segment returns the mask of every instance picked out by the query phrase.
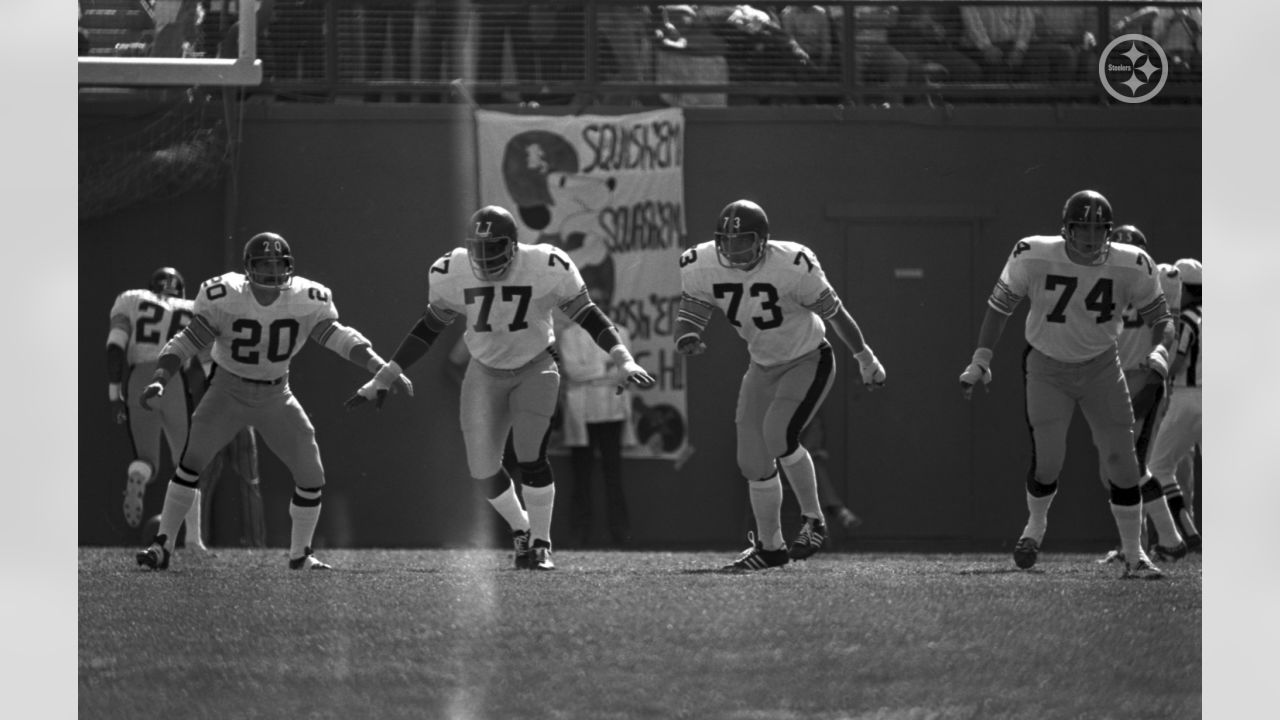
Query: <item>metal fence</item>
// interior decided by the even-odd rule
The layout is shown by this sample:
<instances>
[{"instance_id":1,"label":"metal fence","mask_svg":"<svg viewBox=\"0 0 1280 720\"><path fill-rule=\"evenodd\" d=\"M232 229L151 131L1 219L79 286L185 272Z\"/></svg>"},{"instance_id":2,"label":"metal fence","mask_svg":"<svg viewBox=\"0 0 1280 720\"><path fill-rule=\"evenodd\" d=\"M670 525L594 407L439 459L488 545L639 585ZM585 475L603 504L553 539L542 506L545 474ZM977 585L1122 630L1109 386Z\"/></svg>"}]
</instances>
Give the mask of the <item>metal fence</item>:
<instances>
[{"instance_id":1,"label":"metal fence","mask_svg":"<svg viewBox=\"0 0 1280 720\"><path fill-rule=\"evenodd\" d=\"M756 104L836 104L879 105L1029 101L1120 103L1104 86L1122 84L1122 75L1164 79L1156 102L1200 103L1202 10L1200 1L1146 3L1067 0L910 0L808 4L707 2L683 5L646 5L613 0L471 0L263 0L259 10L259 54L264 64L264 82L252 91L283 99L326 101L458 102L473 98L482 104L592 104L714 106ZM81 0L82 54L99 55L235 57L239 0ZM1152 65L1100 62L1119 37L1133 33L1149 37L1161 50L1149 53Z\"/></svg>"}]
</instances>

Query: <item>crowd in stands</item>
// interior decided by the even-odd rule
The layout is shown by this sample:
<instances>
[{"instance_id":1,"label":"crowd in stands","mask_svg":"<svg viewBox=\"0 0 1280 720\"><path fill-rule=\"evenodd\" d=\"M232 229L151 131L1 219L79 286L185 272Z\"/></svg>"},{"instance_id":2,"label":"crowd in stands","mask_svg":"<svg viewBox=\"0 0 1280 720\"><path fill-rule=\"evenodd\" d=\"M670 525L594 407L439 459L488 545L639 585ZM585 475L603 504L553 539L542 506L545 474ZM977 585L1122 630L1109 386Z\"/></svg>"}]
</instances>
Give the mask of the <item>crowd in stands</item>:
<instances>
[{"instance_id":1,"label":"crowd in stands","mask_svg":"<svg viewBox=\"0 0 1280 720\"><path fill-rule=\"evenodd\" d=\"M1143 33L1159 42L1170 58L1170 78L1199 78L1201 7L1105 4L1106 19L1097 17L1102 5L1028 0L1027 5L987 5L961 0L953 4L745 4L597 5L595 32L589 34L584 0L510 1L476 0L257 0L259 47L268 87L315 83L370 102L449 102L448 80L462 77L480 86L480 103L556 104L584 100L568 88L589 78L624 87L614 96L594 98L600 103L704 105L843 102L846 77L874 104L895 105L919 100L903 94L907 89L1086 83L1096 73L1099 45L1123 33ZM174 57L236 57L240 0L81 0L80 54ZM689 90L695 84L743 87L794 83L795 94ZM132 34L108 28L125 20ZM637 88L647 85L664 91L655 94ZM596 50L593 58L588 48L593 36Z\"/></svg>"}]
</instances>

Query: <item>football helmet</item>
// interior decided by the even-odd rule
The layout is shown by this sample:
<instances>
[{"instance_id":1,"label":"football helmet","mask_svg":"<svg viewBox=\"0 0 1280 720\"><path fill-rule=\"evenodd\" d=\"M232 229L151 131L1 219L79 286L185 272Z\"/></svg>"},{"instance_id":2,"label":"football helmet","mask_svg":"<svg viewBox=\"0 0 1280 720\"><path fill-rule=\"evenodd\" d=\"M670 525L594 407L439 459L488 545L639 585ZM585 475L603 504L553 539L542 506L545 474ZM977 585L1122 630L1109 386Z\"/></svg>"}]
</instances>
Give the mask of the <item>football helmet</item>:
<instances>
[{"instance_id":1,"label":"football helmet","mask_svg":"<svg viewBox=\"0 0 1280 720\"><path fill-rule=\"evenodd\" d=\"M1111 206L1105 197L1093 190L1083 190L1074 194L1068 199L1063 208L1061 234L1067 242L1068 253L1073 261L1087 265L1097 265L1105 261L1109 244L1108 236L1112 228L1113 218Z\"/></svg>"},{"instance_id":2,"label":"football helmet","mask_svg":"<svg viewBox=\"0 0 1280 720\"><path fill-rule=\"evenodd\" d=\"M244 247L243 261L245 274L252 284L267 288L280 289L288 287L294 274L294 263L289 244L282 236L271 232L263 232L252 237Z\"/></svg>"},{"instance_id":3,"label":"football helmet","mask_svg":"<svg viewBox=\"0 0 1280 720\"><path fill-rule=\"evenodd\" d=\"M1147 241L1143 232L1135 226L1130 224L1125 224L1116 227L1112 230L1108 238L1108 243L1121 243L1134 245L1143 249L1147 249Z\"/></svg>"},{"instance_id":4,"label":"football helmet","mask_svg":"<svg viewBox=\"0 0 1280 720\"><path fill-rule=\"evenodd\" d=\"M766 242L769 238L768 220L764 210L757 204L749 200L741 199L730 203L721 211L713 237L719 262L724 267L746 270L753 268L762 258Z\"/></svg>"},{"instance_id":5,"label":"football helmet","mask_svg":"<svg viewBox=\"0 0 1280 720\"><path fill-rule=\"evenodd\" d=\"M470 264L475 276L482 281L498 280L504 277L514 260L518 245L518 230L513 216L504 208L494 205L488 205L476 211L470 218L465 244Z\"/></svg>"},{"instance_id":6,"label":"football helmet","mask_svg":"<svg viewBox=\"0 0 1280 720\"><path fill-rule=\"evenodd\" d=\"M185 281L181 274L175 269L171 267L162 267L155 270L152 274L147 288L154 293L179 298L185 298Z\"/></svg>"}]
</instances>

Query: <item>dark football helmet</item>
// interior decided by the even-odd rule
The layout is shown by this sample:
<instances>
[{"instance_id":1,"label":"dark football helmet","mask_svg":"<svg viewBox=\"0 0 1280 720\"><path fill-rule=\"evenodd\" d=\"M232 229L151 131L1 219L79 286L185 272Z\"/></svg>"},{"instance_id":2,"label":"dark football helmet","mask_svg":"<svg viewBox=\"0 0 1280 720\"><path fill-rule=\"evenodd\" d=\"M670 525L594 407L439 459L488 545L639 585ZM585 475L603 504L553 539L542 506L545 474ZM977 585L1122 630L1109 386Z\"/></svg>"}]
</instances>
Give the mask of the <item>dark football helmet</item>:
<instances>
[{"instance_id":1,"label":"dark football helmet","mask_svg":"<svg viewBox=\"0 0 1280 720\"><path fill-rule=\"evenodd\" d=\"M721 211L713 237L719 262L722 266L737 269L750 269L758 263L763 255L765 244L769 237L768 220L764 210L757 204L749 200L742 199L730 203Z\"/></svg>"},{"instance_id":2,"label":"dark football helmet","mask_svg":"<svg viewBox=\"0 0 1280 720\"><path fill-rule=\"evenodd\" d=\"M1108 238L1108 242L1130 244L1145 249L1147 248L1147 241L1143 232L1138 228L1131 224L1125 224L1114 228L1111 232Z\"/></svg>"},{"instance_id":3,"label":"dark football helmet","mask_svg":"<svg viewBox=\"0 0 1280 720\"><path fill-rule=\"evenodd\" d=\"M1061 234L1067 242L1069 253L1074 261L1084 264L1099 264L1105 260L1109 246L1108 238L1113 222L1112 208L1106 198L1096 191L1082 190L1072 195L1063 207Z\"/></svg>"},{"instance_id":4,"label":"dark football helmet","mask_svg":"<svg viewBox=\"0 0 1280 720\"><path fill-rule=\"evenodd\" d=\"M513 216L504 208L490 204L478 210L470 217L465 245L473 272L478 279L485 281L497 280L503 278L514 261L518 246L518 230Z\"/></svg>"},{"instance_id":5,"label":"dark football helmet","mask_svg":"<svg viewBox=\"0 0 1280 720\"><path fill-rule=\"evenodd\" d=\"M184 277L173 267L162 267L155 270L152 274L147 289L157 294L180 298L186 298Z\"/></svg>"},{"instance_id":6,"label":"dark football helmet","mask_svg":"<svg viewBox=\"0 0 1280 720\"><path fill-rule=\"evenodd\" d=\"M245 274L252 284L273 289L281 289L289 286L294 273L294 263L289 244L282 236L271 232L263 232L252 237L245 245L243 259Z\"/></svg>"}]
</instances>

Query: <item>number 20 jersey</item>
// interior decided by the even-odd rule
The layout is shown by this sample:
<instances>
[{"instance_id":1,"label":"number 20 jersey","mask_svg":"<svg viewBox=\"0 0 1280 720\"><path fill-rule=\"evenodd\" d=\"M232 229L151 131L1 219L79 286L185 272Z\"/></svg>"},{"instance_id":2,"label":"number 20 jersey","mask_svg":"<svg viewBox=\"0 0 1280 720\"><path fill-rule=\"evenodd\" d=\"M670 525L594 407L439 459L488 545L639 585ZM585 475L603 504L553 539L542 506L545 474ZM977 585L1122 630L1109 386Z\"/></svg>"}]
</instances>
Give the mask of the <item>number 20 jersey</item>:
<instances>
[{"instance_id":1,"label":"number 20 jersey","mask_svg":"<svg viewBox=\"0 0 1280 720\"><path fill-rule=\"evenodd\" d=\"M473 273L466 248L456 248L436 261L428 272L430 310L449 323L458 315L466 318L464 341L472 357L487 367L508 370L523 367L555 342L552 312L557 306L571 318L589 302L585 285L577 268L564 252L548 244L519 244L505 277L494 281L479 280Z\"/></svg>"},{"instance_id":2,"label":"number 20 jersey","mask_svg":"<svg viewBox=\"0 0 1280 720\"><path fill-rule=\"evenodd\" d=\"M265 306L256 301L247 278L241 273L232 272L204 281L195 299L195 313L207 320L216 333L211 353L214 362L235 375L256 380L273 380L287 374L290 359L299 352L316 325L325 320L337 320L338 314L328 287L299 276L294 276L275 301Z\"/></svg>"},{"instance_id":3,"label":"number 20 jersey","mask_svg":"<svg viewBox=\"0 0 1280 720\"><path fill-rule=\"evenodd\" d=\"M684 252L680 258L682 287L686 299L710 307L719 307L731 325L747 343L751 360L768 368L791 361L816 349L825 338L826 328L823 319L832 317L842 306L813 253L801 243L768 239L759 264L747 271L725 267L720 264L713 241L706 241Z\"/></svg>"},{"instance_id":4,"label":"number 20 jersey","mask_svg":"<svg viewBox=\"0 0 1280 720\"><path fill-rule=\"evenodd\" d=\"M1015 246L988 301L990 308L1007 315L1011 314L1023 297L1029 298L1030 304L1025 326L1026 339L1030 345L1046 355L1063 362L1083 362L1115 348L1120 328L1119 316L1131 304L1145 318L1167 311L1155 264L1143 250L1131 245L1112 243L1103 262L1093 266L1078 265L1067 256L1065 239L1059 236L1033 236L1022 239Z\"/></svg>"}]
</instances>

